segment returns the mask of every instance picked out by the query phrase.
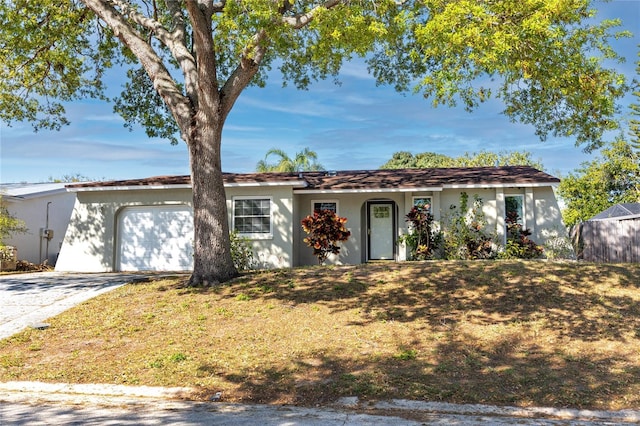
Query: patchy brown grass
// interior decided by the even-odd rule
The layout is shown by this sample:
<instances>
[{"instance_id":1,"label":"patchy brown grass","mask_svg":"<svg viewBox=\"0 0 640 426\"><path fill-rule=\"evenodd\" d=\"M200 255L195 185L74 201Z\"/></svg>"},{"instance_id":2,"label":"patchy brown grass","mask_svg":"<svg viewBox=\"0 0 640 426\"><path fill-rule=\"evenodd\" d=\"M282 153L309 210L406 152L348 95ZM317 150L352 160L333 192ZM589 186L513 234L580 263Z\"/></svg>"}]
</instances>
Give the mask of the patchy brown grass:
<instances>
[{"instance_id":1,"label":"patchy brown grass","mask_svg":"<svg viewBox=\"0 0 640 426\"><path fill-rule=\"evenodd\" d=\"M27 330L0 342L0 381L23 380L197 387L200 391L194 398L205 398L220 390L227 401L312 405L326 403L342 396L358 396L365 399L399 398L466 403L611 409L640 408L640 265L604 265L533 262L429 262L425 263L380 263L356 266L297 269L250 273L218 288L185 288L179 279L130 284L85 303L50 320L51 326L48 330Z\"/></svg>"}]
</instances>

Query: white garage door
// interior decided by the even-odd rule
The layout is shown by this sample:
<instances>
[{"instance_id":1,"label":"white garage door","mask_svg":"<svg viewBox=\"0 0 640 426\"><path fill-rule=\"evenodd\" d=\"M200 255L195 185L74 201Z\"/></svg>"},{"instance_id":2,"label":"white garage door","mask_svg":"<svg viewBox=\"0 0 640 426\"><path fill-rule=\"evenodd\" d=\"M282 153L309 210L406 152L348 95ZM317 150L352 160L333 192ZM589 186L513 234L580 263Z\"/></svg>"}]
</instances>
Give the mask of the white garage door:
<instances>
[{"instance_id":1,"label":"white garage door","mask_svg":"<svg viewBox=\"0 0 640 426\"><path fill-rule=\"evenodd\" d=\"M178 271L191 270L193 263L193 216L191 208L187 206L149 206L125 208L119 216L118 241L118 271Z\"/></svg>"}]
</instances>

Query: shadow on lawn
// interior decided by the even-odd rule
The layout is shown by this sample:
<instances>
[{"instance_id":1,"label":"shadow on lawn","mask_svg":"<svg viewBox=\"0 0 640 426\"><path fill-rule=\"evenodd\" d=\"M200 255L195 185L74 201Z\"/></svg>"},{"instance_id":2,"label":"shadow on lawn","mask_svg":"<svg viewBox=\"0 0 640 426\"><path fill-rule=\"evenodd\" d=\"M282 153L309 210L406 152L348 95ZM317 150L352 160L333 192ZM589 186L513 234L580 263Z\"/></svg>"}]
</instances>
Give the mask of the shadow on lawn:
<instances>
[{"instance_id":1,"label":"shadow on lawn","mask_svg":"<svg viewBox=\"0 0 640 426\"><path fill-rule=\"evenodd\" d=\"M294 369L283 370L266 368L244 373L227 374L222 377L231 384L237 397L246 402L309 405L331 403L341 397L356 396L364 400L387 399L405 399L459 403L482 403L502 405L613 409L638 405L638 399L629 390L639 385L640 367L636 365L620 372L616 366L619 360L607 358L596 359L588 355L578 358L566 353L530 353L525 357L521 356L522 342L515 336L508 336L496 342L495 348L490 351L474 350L465 343L464 334L440 343L432 350L439 354L435 363L424 362L419 355L414 359L404 360L397 357L384 357L352 359L346 361L340 353L324 355L315 362L298 360Z\"/></svg>"},{"instance_id":2,"label":"shadow on lawn","mask_svg":"<svg viewBox=\"0 0 640 426\"><path fill-rule=\"evenodd\" d=\"M563 335L587 341L603 339L619 339L631 331L640 336L640 304L628 294L640 286L640 266L595 265L589 264L532 262L479 262L465 262L464 268L457 268L461 273L453 276L447 268L447 262L412 263L409 269L400 264L352 266L329 269L316 268L280 271L276 274L254 275L232 285L234 290L251 291L253 297L278 300L284 303L301 304L321 303L336 311L358 309L364 312L361 322L385 320L404 322L419 320L426 321L432 326L457 323L462 317L478 323L491 324L544 319ZM622 289L624 294L611 294L617 288ZM396 281L398 285L387 285Z\"/></svg>"},{"instance_id":3,"label":"shadow on lawn","mask_svg":"<svg viewBox=\"0 0 640 426\"><path fill-rule=\"evenodd\" d=\"M593 353L563 346L563 341L592 344L597 341L619 343L640 337L640 303L630 295L640 283L640 267L628 266L539 263L470 262L456 275L451 275L446 262L411 264L409 269L397 264L282 271L275 273L249 275L227 286L230 298L239 292L252 292L252 297L292 304L322 304L334 311L357 310L363 314L353 327L379 321L407 323L423 321L442 335L432 347L425 347L420 338L408 343L406 353L393 356L364 354L346 359L343 353L326 353L311 360L297 360L295 366L283 370L264 368L222 376L237 389L242 400L264 403L291 403L306 404L332 401L341 396L358 396L364 398L402 398L449 402L608 408L632 407L640 402L640 368L637 361L615 351ZM522 329L509 324L542 323L545 329L553 331L558 341L545 347L541 340L522 335ZM478 343L478 336L469 334L459 325L463 323L504 327L490 342ZM216 368L204 365L203 371Z\"/></svg>"}]
</instances>

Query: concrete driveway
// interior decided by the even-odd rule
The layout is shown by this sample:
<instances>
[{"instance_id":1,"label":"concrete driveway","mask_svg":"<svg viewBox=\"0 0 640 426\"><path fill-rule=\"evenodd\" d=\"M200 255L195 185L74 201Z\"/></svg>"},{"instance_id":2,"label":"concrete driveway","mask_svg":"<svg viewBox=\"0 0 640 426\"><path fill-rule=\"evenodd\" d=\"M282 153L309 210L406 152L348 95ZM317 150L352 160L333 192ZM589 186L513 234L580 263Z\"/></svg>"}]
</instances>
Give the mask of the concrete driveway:
<instances>
[{"instance_id":1,"label":"concrete driveway","mask_svg":"<svg viewBox=\"0 0 640 426\"><path fill-rule=\"evenodd\" d=\"M94 274L81 274L54 272L37 272L39 273L0 275L0 339L8 337L22 330L27 327L44 321L86 300L130 282L146 279L148 275L140 274L114 273Z\"/></svg>"}]
</instances>

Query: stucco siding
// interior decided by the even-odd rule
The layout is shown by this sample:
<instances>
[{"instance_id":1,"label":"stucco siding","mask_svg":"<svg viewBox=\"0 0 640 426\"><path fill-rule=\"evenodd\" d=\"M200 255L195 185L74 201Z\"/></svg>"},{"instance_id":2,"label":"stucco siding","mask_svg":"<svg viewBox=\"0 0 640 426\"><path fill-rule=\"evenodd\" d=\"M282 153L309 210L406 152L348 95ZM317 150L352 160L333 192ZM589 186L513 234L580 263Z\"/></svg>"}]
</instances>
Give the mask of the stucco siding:
<instances>
[{"instance_id":1,"label":"stucco siding","mask_svg":"<svg viewBox=\"0 0 640 426\"><path fill-rule=\"evenodd\" d=\"M304 215L299 212L304 211L304 207L302 205L302 196L297 196L293 198L292 227L292 235L293 239L292 244L292 266L302 265L301 258L302 247L306 247L303 240L306 235L302 230L300 221Z\"/></svg>"},{"instance_id":2,"label":"stucco siding","mask_svg":"<svg viewBox=\"0 0 640 426\"><path fill-rule=\"evenodd\" d=\"M469 196L469 208L472 205L475 193L483 200L483 210L487 224L485 229L496 236L496 242L503 244L506 236L504 219L505 211L505 197L512 195L522 195L524 203L524 226L532 231L531 239L540 244L544 244L549 236L550 230L555 235L566 238L567 232L563 223L559 206L552 187L521 188L517 187L509 188L503 188L487 190L478 190L470 189L466 191ZM441 198L442 202L441 211L443 223L447 222L447 216L452 214L449 205L459 206L461 190L444 190Z\"/></svg>"},{"instance_id":3,"label":"stucco siding","mask_svg":"<svg viewBox=\"0 0 640 426\"><path fill-rule=\"evenodd\" d=\"M100 227L105 221L101 204L85 204L77 199L56 265L56 271L93 272L109 272L113 270L112 260L110 255L112 250L107 249L112 246L105 239L105 229Z\"/></svg>"},{"instance_id":4,"label":"stucco siding","mask_svg":"<svg viewBox=\"0 0 640 426\"><path fill-rule=\"evenodd\" d=\"M567 230L562 220L561 211L554 193L551 187L536 188L534 192L533 202L534 206L535 222L535 228L532 236L533 240L540 244L544 244L547 238L556 236L562 238L567 238L568 234Z\"/></svg>"},{"instance_id":5,"label":"stucco siding","mask_svg":"<svg viewBox=\"0 0 640 426\"><path fill-rule=\"evenodd\" d=\"M556 230L566 236L559 209L552 187L515 187L452 189L448 188L441 191L400 191L384 192L314 193L302 191L295 193L292 185L262 185L234 186L226 188L229 225L232 230L234 222L234 200L245 198L269 198L271 226L269 233L262 231L249 236L258 268L277 268L318 264L311 250L303 241L306 235L301 228L301 219L312 213L313 201L337 202L339 215L348 219L347 228L352 232L349 240L341 244L341 254L327 258L328 264L359 264L368 260L367 202L393 201L394 205L395 226L393 232L395 249L394 258L399 261L407 259L407 248L397 243L397 238L409 231L404 217L412 206L414 197L431 197L434 217L440 227L446 226L452 215L459 208L461 193L466 192L469 196L468 207L472 208L475 194L482 199L484 216L487 223L485 230L496 236L496 242L504 242L504 229L505 197L509 195L523 195L526 226L534 231L532 238L541 245L549 230ZM118 220L127 207L171 205L191 207L191 192L190 188L172 189L127 188L123 190L79 190L55 270L65 271L96 272L112 271L118 267Z\"/></svg>"},{"instance_id":6,"label":"stucco siding","mask_svg":"<svg viewBox=\"0 0 640 426\"><path fill-rule=\"evenodd\" d=\"M482 211L486 222L485 231L494 236L497 243L503 243L505 236L505 223L504 219L505 209L505 195L522 195L525 203L525 216L526 226L535 230L534 241L544 244L543 230L557 228L561 233L565 233L561 220L560 211L551 187L531 188L497 188L444 189L443 191L367 194L306 194L297 196L294 233L300 236L296 238L295 250L297 254L295 265L312 265L318 262L310 249L302 241L306 235L300 228L299 222L307 215L311 213L312 201L332 199L338 201L338 215L348 218L347 227L352 234L349 240L342 244L340 256L330 256L326 263L339 264L354 264L366 262L367 243L365 206L367 201L378 200L393 200L396 204L396 238L408 232L405 216L412 206L413 197L432 197L432 211L437 225L442 229L459 209L462 191L468 194L468 212L473 208L474 197L477 195L482 201ZM396 260L405 260L407 256L407 247L397 244Z\"/></svg>"},{"instance_id":7,"label":"stucco siding","mask_svg":"<svg viewBox=\"0 0 640 426\"><path fill-rule=\"evenodd\" d=\"M327 259L326 264L358 264L366 261L367 240L366 203L371 201L390 200L396 203L396 210L395 215L396 223L395 236L400 235L401 228L405 227L404 218L405 200L404 193L378 193L316 194L308 194L298 195L299 209L296 213L295 224L300 235L297 241L295 249L297 250L298 265L312 265L317 264L317 259L313 254L313 250L304 244L303 240L307 235L301 229L300 223L303 218L312 213L312 201L332 199L338 201L338 215L347 218L346 227L352 232L349 240L341 244L341 250L338 256L332 255Z\"/></svg>"},{"instance_id":8,"label":"stucco siding","mask_svg":"<svg viewBox=\"0 0 640 426\"><path fill-rule=\"evenodd\" d=\"M116 270L118 228L118 216L126 207L139 206L170 205L191 205L191 191L187 189L156 189L154 190L94 191L77 193L77 198L56 266L56 271L95 272L107 272Z\"/></svg>"},{"instance_id":9,"label":"stucco siding","mask_svg":"<svg viewBox=\"0 0 640 426\"><path fill-rule=\"evenodd\" d=\"M261 268L280 268L293 266L294 259L293 250L294 233L293 228L294 224L292 220L294 208L292 187L288 186L273 186L275 187L226 188L229 225L233 224L233 198L254 197L267 197L271 199L271 215L273 223L272 228L272 235L264 238L250 238L257 266Z\"/></svg>"},{"instance_id":10,"label":"stucco siding","mask_svg":"<svg viewBox=\"0 0 640 426\"><path fill-rule=\"evenodd\" d=\"M491 189L477 188L464 189L466 190L456 189L447 189L443 190L440 196L440 211L439 209L440 219L439 224L441 228L445 227L460 210L461 193L466 192L468 196L467 207L467 211L462 213L469 213L473 208L476 194L482 201L482 211L486 223L485 230L495 236L498 223L497 214L499 209L496 200L496 190L492 188ZM455 206L455 208L450 207Z\"/></svg>"},{"instance_id":11,"label":"stucco siding","mask_svg":"<svg viewBox=\"0 0 640 426\"><path fill-rule=\"evenodd\" d=\"M72 212L75 200L75 194L66 192L60 192L22 200L7 200L8 211L17 218L23 221L28 229L26 234L16 234L5 240L6 245L18 247L18 259L38 264L45 260L51 265L55 264ZM47 206L49 202L48 214L48 228L53 230L54 234L52 239L48 241L40 236L40 231L47 227Z\"/></svg>"}]
</instances>

